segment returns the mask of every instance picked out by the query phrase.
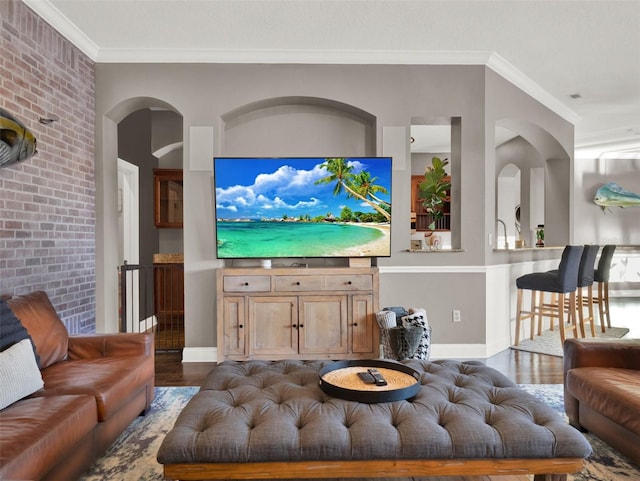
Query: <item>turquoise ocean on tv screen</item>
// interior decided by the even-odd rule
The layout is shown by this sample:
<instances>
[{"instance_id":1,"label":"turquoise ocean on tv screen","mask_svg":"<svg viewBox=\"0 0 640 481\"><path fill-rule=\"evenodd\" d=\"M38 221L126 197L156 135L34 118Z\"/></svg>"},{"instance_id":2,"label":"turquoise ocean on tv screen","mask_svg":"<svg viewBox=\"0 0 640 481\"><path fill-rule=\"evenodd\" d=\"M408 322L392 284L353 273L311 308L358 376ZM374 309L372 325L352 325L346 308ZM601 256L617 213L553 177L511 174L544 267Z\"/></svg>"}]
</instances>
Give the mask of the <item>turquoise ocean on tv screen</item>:
<instances>
[{"instance_id":1,"label":"turquoise ocean on tv screen","mask_svg":"<svg viewBox=\"0 0 640 481\"><path fill-rule=\"evenodd\" d=\"M389 245L385 245L382 252L373 252L366 249L361 250L357 249L384 236L378 228L350 224L258 221L217 221L218 258L251 258L296 257L352 256L356 255L379 256L389 255Z\"/></svg>"}]
</instances>

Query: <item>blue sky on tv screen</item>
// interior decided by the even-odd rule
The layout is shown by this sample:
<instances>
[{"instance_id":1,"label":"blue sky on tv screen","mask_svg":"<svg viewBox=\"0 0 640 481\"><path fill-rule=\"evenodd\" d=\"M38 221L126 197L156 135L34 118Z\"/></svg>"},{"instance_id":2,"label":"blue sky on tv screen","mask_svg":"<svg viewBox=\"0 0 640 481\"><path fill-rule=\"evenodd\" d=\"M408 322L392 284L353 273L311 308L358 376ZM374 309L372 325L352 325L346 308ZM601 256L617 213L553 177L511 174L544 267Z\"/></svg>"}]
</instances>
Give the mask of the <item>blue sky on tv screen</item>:
<instances>
[{"instance_id":1,"label":"blue sky on tv screen","mask_svg":"<svg viewBox=\"0 0 640 481\"><path fill-rule=\"evenodd\" d=\"M316 181L331 174L321 167L325 158L215 158L214 163L214 179L216 202L216 218L221 219L280 219L284 216L297 218L308 215L312 218L329 214L339 218L343 207L347 206L354 212L374 212L373 208L361 200L348 197L344 188L338 196L333 193L336 182L316 185ZM362 171L368 171L375 184L387 188L387 193L376 194L381 199L390 203L391 195L391 158L384 157L346 158L348 165L353 167L351 173L356 174Z\"/></svg>"}]
</instances>

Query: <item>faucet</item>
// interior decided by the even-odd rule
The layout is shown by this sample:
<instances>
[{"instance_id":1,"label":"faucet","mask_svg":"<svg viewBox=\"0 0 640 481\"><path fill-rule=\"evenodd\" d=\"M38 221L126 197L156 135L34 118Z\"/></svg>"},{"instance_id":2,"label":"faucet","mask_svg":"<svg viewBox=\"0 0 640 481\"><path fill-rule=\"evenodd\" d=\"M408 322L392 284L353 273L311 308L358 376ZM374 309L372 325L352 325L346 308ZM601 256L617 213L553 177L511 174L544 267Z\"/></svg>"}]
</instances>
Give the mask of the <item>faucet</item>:
<instances>
[{"instance_id":1,"label":"faucet","mask_svg":"<svg viewBox=\"0 0 640 481\"><path fill-rule=\"evenodd\" d=\"M505 242L504 247L505 249L509 249L509 245L508 242L506 225L504 221L500 219L497 219L497 222L501 223L503 226L504 230L504 234Z\"/></svg>"}]
</instances>

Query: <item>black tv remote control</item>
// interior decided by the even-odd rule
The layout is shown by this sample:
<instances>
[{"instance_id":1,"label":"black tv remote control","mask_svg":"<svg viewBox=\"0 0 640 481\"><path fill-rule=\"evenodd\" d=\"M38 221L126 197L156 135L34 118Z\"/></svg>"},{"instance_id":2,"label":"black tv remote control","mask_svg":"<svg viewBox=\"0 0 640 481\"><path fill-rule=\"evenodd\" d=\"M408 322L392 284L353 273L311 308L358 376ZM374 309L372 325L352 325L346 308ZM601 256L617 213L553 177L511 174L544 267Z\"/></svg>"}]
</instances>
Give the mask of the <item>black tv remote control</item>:
<instances>
[{"instance_id":1,"label":"black tv remote control","mask_svg":"<svg viewBox=\"0 0 640 481\"><path fill-rule=\"evenodd\" d=\"M382 375L377 369L373 368L368 368L368 373L374 378L376 386L383 386L387 385L387 382Z\"/></svg>"}]
</instances>

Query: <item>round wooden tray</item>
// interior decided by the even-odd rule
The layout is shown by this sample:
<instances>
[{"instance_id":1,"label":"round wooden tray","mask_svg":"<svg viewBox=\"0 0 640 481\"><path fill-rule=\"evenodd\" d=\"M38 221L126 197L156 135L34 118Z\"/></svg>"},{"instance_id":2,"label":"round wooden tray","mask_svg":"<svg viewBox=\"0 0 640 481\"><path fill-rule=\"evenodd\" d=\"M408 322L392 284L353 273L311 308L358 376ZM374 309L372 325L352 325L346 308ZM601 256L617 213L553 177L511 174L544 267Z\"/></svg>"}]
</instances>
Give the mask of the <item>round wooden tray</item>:
<instances>
[{"instance_id":1,"label":"round wooden tray","mask_svg":"<svg viewBox=\"0 0 640 481\"><path fill-rule=\"evenodd\" d=\"M390 402L408 399L416 395L419 391L421 386L419 373L413 369L400 363L381 360L352 360L335 362L326 366L319 371L321 389L328 395L352 401L367 403L375 403ZM357 372L366 372L368 368L375 368L380 372L387 382L386 386L378 386L374 384L368 384L360 379Z\"/></svg>"}]
</instances>

